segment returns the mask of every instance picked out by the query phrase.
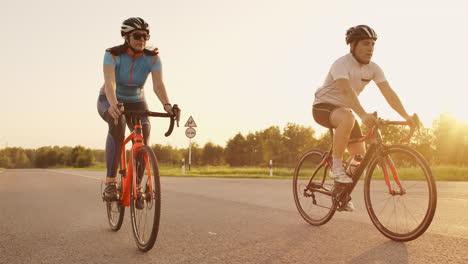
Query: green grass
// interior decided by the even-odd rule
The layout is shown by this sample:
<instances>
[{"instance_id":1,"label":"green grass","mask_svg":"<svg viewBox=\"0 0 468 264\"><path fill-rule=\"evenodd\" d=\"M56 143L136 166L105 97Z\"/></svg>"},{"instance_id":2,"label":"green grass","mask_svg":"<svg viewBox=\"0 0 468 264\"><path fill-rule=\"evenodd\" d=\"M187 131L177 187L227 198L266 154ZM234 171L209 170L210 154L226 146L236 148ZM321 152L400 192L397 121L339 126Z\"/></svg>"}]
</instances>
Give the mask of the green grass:
<instances>
[{"instance_id":1,"label":"green grass","mask_svg":"<svg viewBox=\"0 0 468 264\"><path fill-rule=\"evenodd\" d=\"M293 169L278 168L273 170L273 175L275 176L269 177L269 169L265 168L251 167L240 167L216 166L195 166L189 171L187 166L185 175L182 174L181 168L170 167L166 166L161 166L160 170L162 175L166 176L199 177L216 177L239 178L291 178L293 173Z\"/></svg>"},{"instance_id":2,"label":"green grass","mask_svg":"<svg viewBox=\"0 0 468 264\"><path fill-rule=\"evenodd\" d=\"M269 169L256 167L240 167L218 166L192 166L191 170L189 171L187 166L185 175L183 175L180 167L161 165L160 168L160 174L164 176L187 177L208 177L231 178L257 178L280 179L291 179L294 171L292 168L274 168L272 177L269 176ZM468 181L468 167L446 166L433 166L431 168L435 179L439 181ZM418 170L409 168L404 169L399 169L399 175L404 180L420 180ZM92 170L105 171L106 167L104 163L98 163L90 167L84 168L72 168L78 170ZM379 180L383 178L380 171L376 176Z\"/></svg>"},{"instance_id":3,"label":"green grass","mask_svg":"<svg viewBox=\"0 0 468 264\"><path fill-rule=\"evenodd\" d=\"M431 167L434 176L436 180L443 181L468 181L468 167L446 166L436 166L432 168Z\"/></svg>"}]
</instances>

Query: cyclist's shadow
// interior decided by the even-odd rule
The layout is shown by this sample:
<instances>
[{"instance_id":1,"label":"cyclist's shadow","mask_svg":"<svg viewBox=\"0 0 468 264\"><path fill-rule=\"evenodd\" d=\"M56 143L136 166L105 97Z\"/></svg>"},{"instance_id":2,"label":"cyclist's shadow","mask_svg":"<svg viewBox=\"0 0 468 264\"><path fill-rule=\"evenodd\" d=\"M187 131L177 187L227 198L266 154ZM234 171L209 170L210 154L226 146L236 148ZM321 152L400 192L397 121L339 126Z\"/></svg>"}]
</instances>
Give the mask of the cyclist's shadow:
<instances>
[{"instance_id":1,"label":"cyclist's shadow","mask_svg":"<svg viewBox=\"0 0 468 264\"><path fill-rule=\"evenodd\" d=\"M392 263L404 264L408 264L408 253L407 246L403 243L396 242L392 241L388 241L369 250L360 255L353 258L346 263L351 264L374 263L394 264Z\"/></svg>"}]
</instances>

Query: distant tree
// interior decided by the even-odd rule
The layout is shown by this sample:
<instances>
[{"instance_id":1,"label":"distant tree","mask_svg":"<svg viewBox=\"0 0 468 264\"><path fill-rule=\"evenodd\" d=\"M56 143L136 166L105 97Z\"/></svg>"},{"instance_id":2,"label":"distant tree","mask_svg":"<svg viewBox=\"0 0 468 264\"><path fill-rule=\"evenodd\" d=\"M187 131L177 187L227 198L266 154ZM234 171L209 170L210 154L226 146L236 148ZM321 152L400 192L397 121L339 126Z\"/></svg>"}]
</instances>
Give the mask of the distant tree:
<instances>
[{"instance_id":1,"label":"distant tree","mask_svg":"<svg viewBox=\"0 0 468 264\"><path fill-rule=\"evenodd\" d=\"M182 153L181 153L175 148L169 145L164 146L160 144L156 144L152 146L152 148L156 155L159 162L163 164L168 164L175 165L179 163L182 158Z\"/></svg>"},{"instance_id":2,"label":"distant tree","mask_svg":"<svg viewBox=\"0 0 468 264\"><path fill-rule=\"evenodd\" d=\"M34 167L34 163L36 152L36 150L32 149L24 149L24 151L28 159L30 164L29 165L28 167Z\"/></svg>"},{"instance_id":3,"label":"distant tree","mask_svg":"<svg viewBox=\"0 0 468 264\"><path fill-rule=\"evenodd\" d=\"M10 168L11 164L11 160L9 156L5 150L0 150L0 168Z\"/></svg>"},{"instance_id":4,"label":"distant tree","mask_svg":"<svg viewBox=\"0 0 468 264\"><path fill-rule=\"evenodd\" d=\"M245 141L245 154L246 158L245 163L244 165L251 166L256 166L262 164L263 158L263 150L261 132L258 132L254 133L250 133L246 136Z\"/></svg>"},{"instance_id":5,"label":"distant tree","mask_svg":"<svg viewBox=\"0 0 468 264\"><path fill-rule=\"evenodd\" d=\"M88 148L85 148L81 146L77 146L72 149L70 157L70 161L73 167L87 167L92 165L94 160L94 156L92 150Z\"/></svg>"},{"instance_id":6,"label":"distant tree","mask_svg":"<svg viewBox=\"0 0 468 264\"><path fill-rule=\"evenodd\" d=\"M281 132L278 126L272 126L262 131L261 131L259 136L261 144L262 152L262 163L266 165L269 163L269 160L273 160L275 163L281 161L283 152L282 151L282 137Z\"/></svg>"},{"instance_id":7,"label":"distant tree","mask_svg":"<svg viewBox=\"0 0 468 264\"><path fill-rule=\"evenodd\" d=\"M201 161L202 159L202 164L207 165L220 165L224 163L224 149L220 146L214 144L210 142L206 143L202 150L202 154Z\"/></svg>"},{"instance_id":8,"label":"distant tree","mask_svg":"<svg viewBox=\"0 0 468 264\"><path fill-rule=\"evenodd\" d=\"M304 151L313 147L317 145L314 137L315 131L310 127L306 127L296 124L292 123L288 123L284 129L283 136L283 150L286 155L285 162L290 165L294 164L300 156Z\"/></svg>"},{"instance_id":9,"label":"distant tree","mask_svg":"<svg viewBox=\"0 0 468 264\"><path fill-rule=\"evenodd\" d=\"M432 129L426 128L420 128L414 135L412 141L410 145L416 150L422 154L429 163L430 164L434 164L436 161L436 154L435 137L432 131Z\"/></svg>"},{"instance_id":10,"label":"distant tree","mask_svg":"<svg viewBox=\"0 0 468 264\"><path fill-rule=\"evenodd\" d=\"M247 149L247 144L246 140L242 134L238 132L233 138L228 140L225 152L226 154L225 159L226 157L226 162L231 166L244 166L249 163L248 162Z\"/></svg>"},{"instance_id":11,"label":"distant tree","mask_svg":"<svg viewBox=\"0 0 468 264\"><path fill-rule=\"evenodd\" d=\"M72 158L71 156L73 148L69 146L66 146L58 148L58 162L60 165L67 166L73 166L71 159Z\"/></svg>"},{"instance_id":12,"label":"distant tree","mask_svg":"<svg viewBox=\"0 0 468 264\"><path fill-rule=\"evenodd\" d=\"M3 150L8 155L10 159L9 166L9 168L28 168L33 166L33 165L27 155L25 150L21 148L15 147L11 147L13 148L7 148Z\"/></svg>"},{"instance_id":13,"label":"distant tree","mask_svg":"<svg viewBox=\"0 0 468 264\"><path fill-rule=\"evenodd\" d=\"M95 149L93 150L92 150L94 157L95 161L104 163L106 160L105 154L105 150Z\"/></svg>"},{"instance_id":14,"label":"distant tree","mask_svg":"<svg viewBox=\"0 0 468 264\"><path fill-rule=\"evenodd\" d=\"M329 150L332 143L332 139L330 133L330 132L326 131L328 132L323 133L317 141L314 147L315 148L317 148L323 151L327 151Z\"/></svg>"},{"instance_id":15,"label":"distant tree","mask_svg":"<svg viewBox=\"0 0 468 264\"><path fill-rule=\"evenodd\" d=\"M34 163L36 167L43 168L51 167L55 166L59 164L59 153L60 149L57 147L51 148L53 147L42 147L36 150Z\"/></svg>"},{"instance_id":16,"label":"distant tree","mask_svg":"<svg viewBox=\"0 0 468 264\"><path fill-rule=\"evenodd\" d=\"M409 133L409 129L405 126L399 126L389 125L387 126L383 126L379 128L384 143L389 144L400 144L401 139L405 138L408 134Z\"/></svg>"}]
</instances>

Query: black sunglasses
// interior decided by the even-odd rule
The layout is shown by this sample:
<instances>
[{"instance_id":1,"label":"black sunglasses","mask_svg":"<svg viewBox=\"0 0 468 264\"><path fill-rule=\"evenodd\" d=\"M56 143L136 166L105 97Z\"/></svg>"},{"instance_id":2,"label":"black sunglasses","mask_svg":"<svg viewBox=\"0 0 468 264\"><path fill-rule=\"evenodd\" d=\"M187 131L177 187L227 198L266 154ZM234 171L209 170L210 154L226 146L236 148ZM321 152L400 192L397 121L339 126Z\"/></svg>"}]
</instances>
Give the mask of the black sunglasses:
<instances>
[{"instance_id":1,"label":"black sunglasses","mask_svg":"<svg viewBox=\"0 0 468 264\"><path fill-rule=\"evenodd\" d=\"M135 33L130 35L136 40L141 40L141 38L144 38L144 40L148 40L150 39L150 35L147 34Z\"/></svg>"}]
</instances>

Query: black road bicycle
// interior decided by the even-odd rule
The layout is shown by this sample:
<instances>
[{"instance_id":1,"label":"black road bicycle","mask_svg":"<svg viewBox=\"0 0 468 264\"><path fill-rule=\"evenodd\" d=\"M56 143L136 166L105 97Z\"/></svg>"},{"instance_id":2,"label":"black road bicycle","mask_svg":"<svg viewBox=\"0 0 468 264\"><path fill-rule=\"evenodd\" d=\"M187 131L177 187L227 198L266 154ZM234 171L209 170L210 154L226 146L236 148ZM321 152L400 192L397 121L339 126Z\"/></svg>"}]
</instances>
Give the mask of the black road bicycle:
<instances>
[{"instance_id":1,"label":"black road bicycle","mask_svg":"<svg viewBox=\"0 0 468 264\"><path fill-rule=\"evenodd\" d=\"M409 241L417 238L424 233L431 223L436 209L437 199L436 187L431 170L423 156L412 148L402 145L384 145L378 127L389 125L410 125L410 135L401 141L409 141L416 128L407 122L397 121L389 121L378 119L377 124L371 128L366 136L349 142L369 142L370 146L360 164L352 175L353 183L345 184L333 182L329 175L332 159L332 147L326 152L316 149L312 149L304 153L297 163L293 178L293 193L296 206L300 214L308 224L319 226L326 223L331 219L335 212L344 210L351 198L351 193L362 175L366 171L364 182L364 196L366 208L371 220L377 229L385 236L396 241ZM330 132L333 139L333 130L330 128Z\"/></svg>"}]
</instances>

